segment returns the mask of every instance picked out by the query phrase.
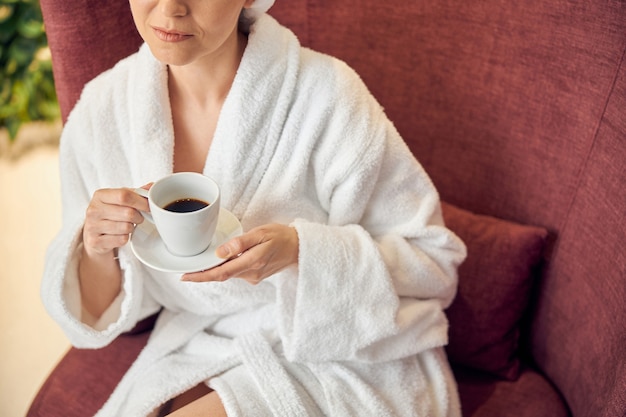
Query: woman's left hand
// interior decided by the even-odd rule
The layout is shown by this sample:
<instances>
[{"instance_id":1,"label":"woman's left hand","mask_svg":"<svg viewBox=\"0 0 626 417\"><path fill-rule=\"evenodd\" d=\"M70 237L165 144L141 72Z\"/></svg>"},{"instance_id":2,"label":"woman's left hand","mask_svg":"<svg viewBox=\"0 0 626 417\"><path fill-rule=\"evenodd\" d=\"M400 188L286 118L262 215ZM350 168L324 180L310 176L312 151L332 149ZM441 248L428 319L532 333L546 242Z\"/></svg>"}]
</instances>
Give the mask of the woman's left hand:
<instances>
[{"instance_id":1,"label":"woman's left hand","mask_svg":"<svg viewBox=\"0 0 626 417\"><path fill-rule=\"evenodd\" d=\"M216 256L223 258L230 258L227 262L205 271L185 274L180 278L184 281L202 282L217 281L224 281L230 278L235 277L244 279L252 284L256 284L285 268L298 263L299 241L295 228L280 224L267 224L253 229L225 243L216 249Z\"/></svg>"}]
</instances>

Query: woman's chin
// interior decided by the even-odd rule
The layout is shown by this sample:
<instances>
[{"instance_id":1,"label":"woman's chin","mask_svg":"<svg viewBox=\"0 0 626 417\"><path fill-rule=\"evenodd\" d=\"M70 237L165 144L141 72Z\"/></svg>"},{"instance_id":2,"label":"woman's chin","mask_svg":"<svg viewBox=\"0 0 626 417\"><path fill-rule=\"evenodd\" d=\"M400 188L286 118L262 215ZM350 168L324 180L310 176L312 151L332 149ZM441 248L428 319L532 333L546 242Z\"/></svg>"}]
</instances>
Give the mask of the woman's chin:
<instances>
[{"instance_id":1,"label":"woman's chin","mask_svg":"<svg viewBox=\"0 0 626 417\"><path fill-rule=\"evenodd\" d=\"M174 45L169 45L165 47L155 46L149 44L150 49L155 58L162 63L167 65L174 66L184 66L194 61L193 57L181 50L182 48L178 46Z\"/></svg>"}]
</instances>

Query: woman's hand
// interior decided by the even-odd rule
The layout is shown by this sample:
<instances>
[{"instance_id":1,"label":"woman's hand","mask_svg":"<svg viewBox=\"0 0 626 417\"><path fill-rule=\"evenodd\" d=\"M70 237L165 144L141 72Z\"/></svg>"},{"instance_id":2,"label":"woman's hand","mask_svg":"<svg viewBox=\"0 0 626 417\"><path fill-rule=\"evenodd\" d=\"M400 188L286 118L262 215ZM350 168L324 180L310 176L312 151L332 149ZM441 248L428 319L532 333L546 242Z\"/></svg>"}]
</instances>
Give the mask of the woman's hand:
<instances>
[{"instance_id":1,"label":"woman's hand","mask_svg":"<svg viewBox=\"0 0 626 417\"><path fill-rule=\"evenodd\" d=\"M257 284L266 278L293 264L298 264L299 240L295 228L279 224L268 224L253 229L246 233L227 242L216 249L216 256L223 258L231 258L226 262L209 270L182 275L182 281L206 282L211 281L224 281L230 278L235 277L244 279L252 284Z\"/></svg>"},{"instance_id":2,"label":"woman's hand","mask_svg":"<svg viewBox=\"0 0 626 417\"><path fill-rule=\"evenodd\" d=\"M143 216L138 212L149 210L147 200L129 189L102 189L95 192L86 211L86 216L83 228L83 253L79 265L79 274L81 297L81 319L83 323L93 326L120 292L122 279L119 265L115 259L114 250L126 244L136 224L143 222Z\"/></svg>"},{"instance_id":3,"label":"woman's hand","mask_svg":"<svg viewBox=\"0 0 626 417\"><path fill-rule=\"evenodd\" d=\"M92 257L105 255L126 244L136 225L145 221L139 211L149 211L147 198L140 196L130 189L122 188L119 189L101 189L95 192L86 211L85 223L83 229L83 240L84 248L88 256Z\"/></svg>"}]
</instances>

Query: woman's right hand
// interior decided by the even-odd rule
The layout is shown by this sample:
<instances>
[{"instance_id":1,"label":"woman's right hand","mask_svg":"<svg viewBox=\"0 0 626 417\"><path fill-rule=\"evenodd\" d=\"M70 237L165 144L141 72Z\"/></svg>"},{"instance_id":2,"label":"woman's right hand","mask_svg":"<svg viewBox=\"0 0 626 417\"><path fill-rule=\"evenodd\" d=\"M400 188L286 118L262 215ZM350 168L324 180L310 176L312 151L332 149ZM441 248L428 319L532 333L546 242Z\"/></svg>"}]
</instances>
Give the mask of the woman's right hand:
<instances>
[{"instance_id":1,"label":"woman's right hand","mask_svg":"<svg viewBox=\"0 0 626 417\"><path fill-rule=\"evenodd\" d=\"M86 211L86 215L83 230L83 243L86 254L90 257L98 257L108 254L127 243L136 225L141 223L145 220L139 211L149 211L147 199L135 193L132 189L124 188L117 189L100 189L95 192Z\"/></svg>"},{"instance_id":2,"label":"woman's right hand","mask_svg":"<svg viewBox=\"0 0 626 417\"><path fill-rule=\"evenodd\" d=\"M102 315L121 291L122 280L120 267L115 258L114 250L126 244L136 224L143 222L143 217L138 211L149 211L147 199L140 196L130 189L122 188L118 189L101 189L95 192L86 211L86 216L83 228L83 252L79 265L79 274L81 297L81 321L90 326L94 326Z\"/></svg>"}]
</instances>

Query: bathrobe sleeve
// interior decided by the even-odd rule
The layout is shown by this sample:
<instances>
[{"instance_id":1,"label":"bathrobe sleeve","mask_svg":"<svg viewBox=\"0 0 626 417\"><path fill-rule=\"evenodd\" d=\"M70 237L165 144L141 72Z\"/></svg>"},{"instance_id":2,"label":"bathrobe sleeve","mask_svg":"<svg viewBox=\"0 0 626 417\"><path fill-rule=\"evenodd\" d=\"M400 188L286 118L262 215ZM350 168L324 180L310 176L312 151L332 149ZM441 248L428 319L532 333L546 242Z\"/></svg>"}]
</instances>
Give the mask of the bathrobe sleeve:
<instances>
[{"instance_id":1,"label":"bathrobe sleeve","mask_svg":"<svg viewBox=\"0 0 626 417\"><path fill-rule=\"evenodd\" d=\"M108 82L105 77L90 83L66 123L61 139L59 156L62 200L62 227L48 248L41 290L42 300L51 317L61 326L73 346L84 348L98 348L106 345L123 332L131 329L140 319L157 311L158 307L153 299L143 297L143 288L140 276L140 266L127 247L120 248L119 259L123 274L123 287L120 294L94 327L87 326L81 322L81 302L78 275L78 267L82 246L82 229L86 209L96 189L118 186L115 179L108 176L117 171L112 164L111 151L105 147L116 147L116 127L106 109L114 109L104 86ZM132 180L126 177L126 186Z\"/></svg>"},{"instance_id":2,"label":"bathrobe sleeve","mask_svg":"<svg viewBox=\"0 0 626 417\"><path fill-rule=\"evenodd\" d=\"M410 356L447 343L447 322L444 311L456 294L457 268L466 255L464 244L443 224L438 194L433 185L377 102L369 93L359 78L348 68L340 66L337 76L323 75L327 90L317 88L315 94L320 107L317 125L321 125L311 162L315 174L313 184L320 203L329 216L326 223L301 218L294 222L300 241L299 261L297 279L284 283L280 304L282 311L281 335L287 358L295 361L312 362L335 360L384 361Z\"/></svg>"}]
</instances>

